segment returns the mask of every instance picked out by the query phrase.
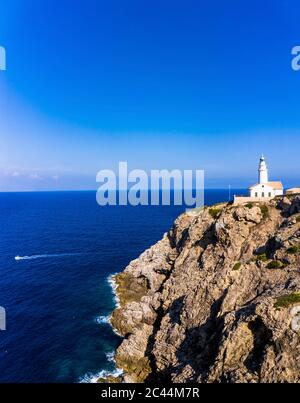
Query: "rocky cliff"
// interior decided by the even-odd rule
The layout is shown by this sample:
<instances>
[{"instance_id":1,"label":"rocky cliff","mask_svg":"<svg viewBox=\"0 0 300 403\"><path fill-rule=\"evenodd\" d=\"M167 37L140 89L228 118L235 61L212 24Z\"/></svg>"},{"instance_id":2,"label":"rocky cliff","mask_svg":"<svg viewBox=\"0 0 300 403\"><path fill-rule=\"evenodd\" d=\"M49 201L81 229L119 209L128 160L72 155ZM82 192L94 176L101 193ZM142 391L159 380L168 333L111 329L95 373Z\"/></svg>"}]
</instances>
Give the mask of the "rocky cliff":
<instances>
[{"instance_id":1,"label":"rocky cliff","mask_svg":"<svg viewBox=\"0 0 300 403\"><path fill-rule=\"evenodd\" d=\"M124 338L116 353L116 364L125 371L124 382L167 381L175 382L226 383L245 382L249 383L270 382L300 382L300 195L277 198L265 204L256 203L239 206L224 204L191 211L180 216L170 231L156 244L131 263L123 272L114 277L121 306L112 313L111 323Z\"/></svg>"}]
</instances>

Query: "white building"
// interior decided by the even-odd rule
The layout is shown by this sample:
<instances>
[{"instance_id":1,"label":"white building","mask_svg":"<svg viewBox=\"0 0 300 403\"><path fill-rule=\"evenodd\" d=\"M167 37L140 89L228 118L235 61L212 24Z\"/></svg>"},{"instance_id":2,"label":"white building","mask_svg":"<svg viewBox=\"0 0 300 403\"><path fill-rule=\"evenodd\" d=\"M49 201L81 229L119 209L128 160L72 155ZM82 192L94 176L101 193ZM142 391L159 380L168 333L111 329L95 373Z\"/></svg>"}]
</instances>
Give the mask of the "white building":
<instances>
[{"instance_id":1,"label":"white building","mask_svg":"<svg viewBox=\"0 0 300 403\"><path fill-rule=\"evenodd\" d=\"M254 185L249 188L249 196L252 198L273 198L284 194L282 182L278 181L269 181L267 164L263 155L260 159L258 171L258 183Z\"/></svg>"},{"instance_id":2,"label":"white building","mask_svg":"<svg viewBox=\"0 0 300 403\"><path fill-rule=\"evenodd\" d=\"M249 188L249 197L241 196L234 196L234 204L242 204L252 202L261 202L273 199L274 197L283 195L284 191L282 182L278 181L269 181L268 168L264 156L262 156L259 161L258 174L258 183L254 185Z\"/></svg>"}]
</instances>

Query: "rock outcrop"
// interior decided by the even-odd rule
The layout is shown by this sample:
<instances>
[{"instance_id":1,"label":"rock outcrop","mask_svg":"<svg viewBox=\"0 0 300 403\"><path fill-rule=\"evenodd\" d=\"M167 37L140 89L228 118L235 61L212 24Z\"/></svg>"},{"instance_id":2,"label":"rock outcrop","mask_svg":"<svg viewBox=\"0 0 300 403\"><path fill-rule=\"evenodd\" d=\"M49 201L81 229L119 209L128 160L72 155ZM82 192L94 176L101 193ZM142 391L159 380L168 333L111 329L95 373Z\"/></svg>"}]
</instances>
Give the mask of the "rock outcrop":
<instances>
[{"instance_id":1,"label":"rock outcrop","mask_svg":"<svg viewBox=\"0 0 300 403\"><path fill-rule=\"evenodd\" d=\"M246 383L300 382L300 196L278 197L266 204L256 203L239 206L224 204L187 212L176 220L172 229L155 245L129 264L125 271L115 277L121 306L112 313L111 323L124 338L116 353L116 364L125 371L124 382L157 382Z\"/></svg>"}]
</instances>

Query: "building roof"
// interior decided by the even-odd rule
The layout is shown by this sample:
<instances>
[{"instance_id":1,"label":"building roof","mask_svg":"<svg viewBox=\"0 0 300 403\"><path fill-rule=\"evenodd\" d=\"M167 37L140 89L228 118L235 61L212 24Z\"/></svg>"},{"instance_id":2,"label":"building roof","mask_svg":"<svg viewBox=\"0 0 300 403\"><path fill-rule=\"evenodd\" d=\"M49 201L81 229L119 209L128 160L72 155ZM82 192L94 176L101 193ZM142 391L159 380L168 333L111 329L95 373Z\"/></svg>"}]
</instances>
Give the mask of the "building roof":
<instances>
[{"instance_id":1,"label":"building roof","mask_svg":"<svg viewBox=\"0 0 300 403\"><path fill-rule=\"evenodd\" d=\"M274 190L281 190L283 189L283 185L281 181L270 181L272 182L268 182L268 186L269 184L272 188L273 187Z\"/></svg>"},{"instance_id":2,"label":"building roof","mask_svg":"<svg viewBox=\"0 0 300 403\"><path fill-rule=\"evenodd\" d=\"M283 185L281 181L270 181L272 182L268 182L263 185L265 185L272 187L275 190L281 190L283 189ZM262 185L263 184L258 183L254 185L249 188L250 189L252 189L258 186Z\"/></svg>"}]
</instances>

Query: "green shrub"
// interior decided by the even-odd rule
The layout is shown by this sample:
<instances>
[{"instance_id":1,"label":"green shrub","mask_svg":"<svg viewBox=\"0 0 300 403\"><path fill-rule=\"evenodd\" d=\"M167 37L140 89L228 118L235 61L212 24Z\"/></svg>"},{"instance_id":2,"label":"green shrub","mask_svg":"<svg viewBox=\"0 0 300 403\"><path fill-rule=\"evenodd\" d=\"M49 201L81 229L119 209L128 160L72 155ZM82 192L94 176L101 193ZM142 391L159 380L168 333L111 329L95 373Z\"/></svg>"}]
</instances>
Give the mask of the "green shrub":
<instances>
[{"instance_id":1,"label":"green shrub","mask_svg":"<svg viewBox=\"0 0 300 403\"><path fill-rule=\"evenodd\" d=\"M284 266L282 262L280 261L279 261L274 260L270 262L267 266L268 269L272 269L281 268Z\"/></svg>"},{"instance_id":2,"label":"green shrub","mask_svg":"<svg viewBox=\"0 0 300 403\"><path fill-rule=\"evenodd\" d=\"M296 254L299 250L299 248L295 245L287 249L287 253L290 254Z\"/></svg>"},{"instance_id":3,"label":"green shrub","mask_svg":"<svg viewBox=\"0 0 300 403\"><path fill-rule=\"evenodd\" d=\"M238 262L234 265L233 270L235 270L235 271L240 269L242 264L241 262Z\"/></svg>"},{"instance_id":4,"label":"green shrub","mask_svg":"<svg viewBox=\"0 0 300 403\"><path fill-rule=\"evenodd\" d=\"M283 307L285 308L296 303L300 303L300 293L298 292L294 292L296 293L287 294L277 298L277 299L274 305L275 308L279 308Z\"/></svg>"},{"instance_id":5,"label":"green shrub","mask_svg":"<svg viewBox=\"0 0 300 403\"><path fill-rule=\"evenodd\" d=\"M266 205L262 205L261 207L260 205L260 209L263 217L265 219L269 217L269 211L267 206Z\"/></svg>"},{"instance_id":6,"label":"green shrub","mask_svg":"<svg viewBox=\"0 0 300 403\"><path fill-rule=\"evenodd\" d=\"M247 203L245 206L250 209L254 208L253 207L253 204L251 203Z\"/></svg>"},{"instance_id":7,"label":"green shrub","mask_svg":"<svg viewBox=\"0 0 300 403\"><path fill-rule=\"evenodd\" d=\"M216 219L219 215L220 214L220 210L216 208L210 208L209 210L209 214L210 214L212 218Z\"/></svg>"},{"instance_id":8,"label":"green shrub","mask_svg":"<svg viewBox=\"0 0 300 403\"><path fill-rule=\"evenodd\" d=\"M265 262L268 260L268 259L265 253L263 254L258 255L257 259L260 261Z\"/></svg>"}]
</instances>

